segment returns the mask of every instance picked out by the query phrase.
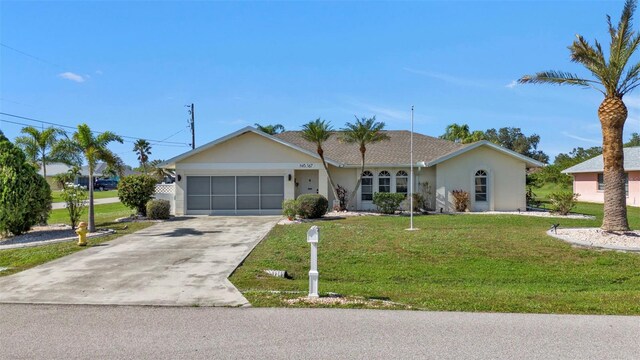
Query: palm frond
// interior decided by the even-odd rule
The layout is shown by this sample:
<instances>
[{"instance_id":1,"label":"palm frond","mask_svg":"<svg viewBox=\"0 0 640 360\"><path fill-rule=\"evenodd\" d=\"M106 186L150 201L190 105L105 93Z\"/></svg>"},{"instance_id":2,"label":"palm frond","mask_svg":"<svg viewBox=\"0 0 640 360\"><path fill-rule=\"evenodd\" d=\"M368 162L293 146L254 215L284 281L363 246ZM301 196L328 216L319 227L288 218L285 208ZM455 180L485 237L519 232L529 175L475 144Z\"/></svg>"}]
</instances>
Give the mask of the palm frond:
<instances>
[{"instance_id":1,"label":"palm frond","mask_svg":"<svg viewBox=\"0 0 640 360\"><path fill-rule=\"evenodd\" d=\"M547 71L539 72L533 75L525 75L517 81L522 84L532 83L533 84L540 84L544 83L562 85L575 85L585 87L590 87L604 93L601 89L596 88L595 85L600 84L602 82L580 78L576 75L571 73L551 70L552 71Z\"/></svg>"}]
</instances>

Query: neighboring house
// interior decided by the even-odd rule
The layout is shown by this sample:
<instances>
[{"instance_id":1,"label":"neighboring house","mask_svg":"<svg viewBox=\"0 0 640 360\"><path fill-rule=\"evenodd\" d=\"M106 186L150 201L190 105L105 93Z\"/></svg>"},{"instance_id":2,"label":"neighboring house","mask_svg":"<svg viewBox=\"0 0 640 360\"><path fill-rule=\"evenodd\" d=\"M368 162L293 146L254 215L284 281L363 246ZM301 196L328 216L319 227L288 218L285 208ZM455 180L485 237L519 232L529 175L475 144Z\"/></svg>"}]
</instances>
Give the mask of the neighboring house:
<instances>
[{"instance_id":1,"label":"neighboring house","mask_svg":"<svg viewBox=\"0 0 640 360\"><path fill-rule=\"evenodd\" d=\"M328 183L328 177L316 152L316 146L304 140L298 131L289 131L271 136L251 127L247 127L159 164L164 168L176 170L176 180L172 207L177 215L190 214L280 214L282 200L295 198L302 194L320 194L326 196L331 204L334 199ZM415 167L415 193L421 184L428 183L431 189L428 199L433 210L454 211L452 189L462 189L470 192L472 211L507 211L526 208L525 169L544 165L537 161L485 141L465 145L414 133L414 153ZM385 131L390 140L367 146L365 176L353 203L348 205L349 209L364 210L376 209L371 200L374 192L390 192L407 193L409 189L410 159L410 133L406 131ZM342 143L335 134L324 146L325 156L334 181L351 192L357 183L360 169L360 153L357 145Z\"/></svg>"},{"instance_id":2,"label":"neighboring house","mask_svg":"<svg viewBox=\"0 0 640 360\"><path fill-rule=\"evenodd\" d=\"M579 194L579 201L604 203L603 155L600 155L578 164L563 171L562 172L573 176L573 192ZM640 206L640 147L624 148L624 168L626 172L626 181L625 185L627 192L627 205L632 206Z\"/></svg>"}]
</instances>

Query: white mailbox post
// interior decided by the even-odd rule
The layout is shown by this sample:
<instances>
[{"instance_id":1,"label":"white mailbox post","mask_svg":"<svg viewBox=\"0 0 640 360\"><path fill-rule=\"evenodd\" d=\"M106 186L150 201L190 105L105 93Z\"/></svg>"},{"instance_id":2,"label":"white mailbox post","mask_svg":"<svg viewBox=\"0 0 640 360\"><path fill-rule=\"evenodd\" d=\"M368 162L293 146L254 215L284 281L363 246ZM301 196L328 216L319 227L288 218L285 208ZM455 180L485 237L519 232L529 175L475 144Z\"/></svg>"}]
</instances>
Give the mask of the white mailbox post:
<instances>
[{"instance_id":1,"label":"white mailbox post","mask_svg":"<svg viewBox=\"0 0 640 360\"><path fill-rule=\"evenodd\" d=\"M309 287L309 292L308 297L313 298L319 298L318 289L318 282L319 274L317 268L317 247L319 239L319 228L316 226L312 226L307 233L307 242L311 244L310 255Z\"/></svg>"}]
</instances>

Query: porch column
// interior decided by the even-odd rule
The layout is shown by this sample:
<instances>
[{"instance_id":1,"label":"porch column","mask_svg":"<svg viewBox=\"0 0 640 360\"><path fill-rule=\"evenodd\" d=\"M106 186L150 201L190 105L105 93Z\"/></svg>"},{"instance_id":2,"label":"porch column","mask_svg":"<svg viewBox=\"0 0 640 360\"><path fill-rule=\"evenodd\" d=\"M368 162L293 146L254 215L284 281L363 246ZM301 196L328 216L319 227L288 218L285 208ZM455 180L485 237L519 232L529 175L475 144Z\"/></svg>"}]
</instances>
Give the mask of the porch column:
<instances>
[{"instance_id":1,"label":"porch column","mask_svg":"<svg viewBox=\"0 0 640 360\"><path fill-rule=\"evenodd\" d=\"M318 194L322 195L329 200L329 190L328 177L327 173L324 168L320 168L322 169L318 169Z\"/></svg>"}]
</instances>

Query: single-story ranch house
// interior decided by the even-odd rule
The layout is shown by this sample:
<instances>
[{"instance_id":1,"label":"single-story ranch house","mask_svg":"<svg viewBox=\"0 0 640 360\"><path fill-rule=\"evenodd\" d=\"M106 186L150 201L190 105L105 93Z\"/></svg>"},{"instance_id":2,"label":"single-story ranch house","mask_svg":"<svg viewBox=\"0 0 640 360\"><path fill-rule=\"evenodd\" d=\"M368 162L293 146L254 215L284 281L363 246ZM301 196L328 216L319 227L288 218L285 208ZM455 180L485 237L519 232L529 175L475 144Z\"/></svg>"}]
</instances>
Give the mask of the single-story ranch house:
<instances>
[{"instance_id":1,"label":"single-story ranch house","mask_svg":"<svg viewBox=\"0 0 640 360\"><path fill-rule=\"evenodd\" d=\"M332 203L334 199L325 170L313 144L304 140L299 131L288 131L272 136L251 127L247 127L166 161L159 166L176 171L175 190L157 197L173 199L172 208L176 215L193 214L280 214L283 199L293 199L302 194L322 194ZM486 141L463 145L454 142L414 133L415 192L428 189L428 201L432 210L454 211L454 201L450 191L460 188L470 193L472 211L513 211L526 208L525 181L527 168L543 166L540 162ZM347 208L357 210L375 210L372 200L374 192L391 192L408 194L409 186L410 162L410 131L385 131L391 140L367 145L365 175L354 201ZM324 145L324 155L334 182L351 192L355 188L359 175L361 159L358 145L342 143L335 134Z\"/></svg>"},{"instance_id":2,"label":"single-story ranch house","mask_svg":"<svg viewBox=\"0 0 640 360\"><path fill-rule=\"evenodd\" d=\"M604 187L603 168L604 170L603 156L601 155L573 166L561 172L573 175L573 192L579 194L579 201L602 203L604 202ZM640 147L630 147L624 149L624 167L626 174L627 205L632 206L640 206Z\"/></svg>"}]
</instances>

